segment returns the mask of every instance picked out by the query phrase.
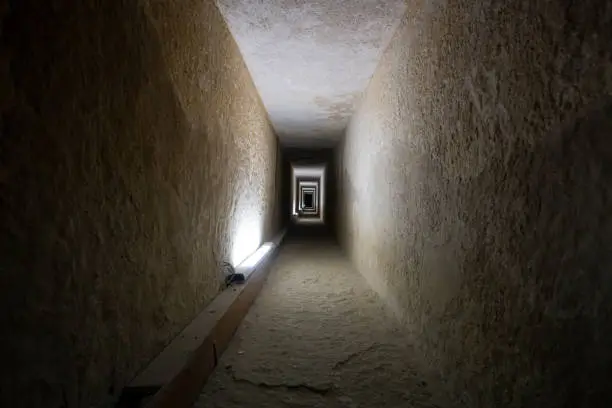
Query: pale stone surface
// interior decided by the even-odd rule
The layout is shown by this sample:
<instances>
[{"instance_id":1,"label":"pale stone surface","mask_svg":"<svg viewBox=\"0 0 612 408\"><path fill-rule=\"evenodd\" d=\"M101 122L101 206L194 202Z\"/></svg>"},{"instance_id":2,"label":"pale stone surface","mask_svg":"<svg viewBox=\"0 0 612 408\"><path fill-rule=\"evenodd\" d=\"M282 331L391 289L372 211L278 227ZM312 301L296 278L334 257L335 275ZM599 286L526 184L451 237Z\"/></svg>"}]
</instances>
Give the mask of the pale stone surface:
<instances>
[{"instance_id":1,"label":"pale stone surface","mask_svg":"<svg viewBox=\"0 0 612 408\"><path fill-rule=\"evenodd\" d=\"M439 406L433 401L433 388L413 363L416 356L409 338L378 297L368 286L365 280L356 272L335 243L320 239L317 241L290 241L282 247L262 291L221 359L220 364L205 386L199 399L194 406L205 408L258 407L264 408L289 407L326 407L349 408L388 407L393 408L416 407L422 408Z\"/></svg>"},{"instance_id":2,"label":"pale stone surface","mask_svg":"<svg viewBox=\"0 0 612 408\"><path fill-rule=\"evenodd\" d=\"M287 145L331 146L340 139L357 102L375 70L382 53L406 8L404 0L217 0L218 5L235 37L274 126L282 142Z\"/></svg>"},{"instance_id":3,"label":"pale stone surface","mask_svg":"<svg viewBox=\"0 0 612 408\"><path fill-rule=\"evenodd\" d=\"M215 5L210 1L147 2L146 13L136 2L64 1L43 2L20 0L0 9L3 16L0 61L1 112L0 221L1 228L0 316L3 332L0 407L88 407L110 398L217 294L222 281L218 263L244 256L277 229L275 166L278 158L277 140L236 45Z\"/></svg>"},{"instance_id":4,"label":"pale stone surface","mask_svg":"<svg viewBox=\"0 0 612 408\"><path fill-rule=\"evenodd\" d=\"M611 63L612 6L606 1L474 1L432 2L408 1L408 12L391 42L338 151L341 204L339 208L341 242L357 267L412 331L426 363L440 371L457 406L480 407L584 407L609 406L612 322L612 226L609 209L612 196L612 101Z\"/></svg>"}]
</instances>

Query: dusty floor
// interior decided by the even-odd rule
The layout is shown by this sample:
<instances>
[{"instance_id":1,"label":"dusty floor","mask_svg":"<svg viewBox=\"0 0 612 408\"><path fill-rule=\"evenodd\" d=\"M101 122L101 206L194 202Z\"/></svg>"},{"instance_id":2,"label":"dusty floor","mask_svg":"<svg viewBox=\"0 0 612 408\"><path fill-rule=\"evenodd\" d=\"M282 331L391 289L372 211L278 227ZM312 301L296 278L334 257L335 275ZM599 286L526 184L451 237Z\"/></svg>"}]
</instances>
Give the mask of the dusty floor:
<instances>
[{"instance_id":1,"label":"dusty floor","mask_svg":"<svg viewBox=\"0 0 612 408\"><path fill-rule=\"evenodd\" d=\"M219 367L206 384L195 407L209 408L222 407L434 407L428 384L413 368L414 353L406 336L401 333L392 317L387 314L377 295L370 290L362 277L355 272L336 244L318 241L288 242L283 246L270 272L266 284L222 358Z\"/></svg>"}]
</instances>

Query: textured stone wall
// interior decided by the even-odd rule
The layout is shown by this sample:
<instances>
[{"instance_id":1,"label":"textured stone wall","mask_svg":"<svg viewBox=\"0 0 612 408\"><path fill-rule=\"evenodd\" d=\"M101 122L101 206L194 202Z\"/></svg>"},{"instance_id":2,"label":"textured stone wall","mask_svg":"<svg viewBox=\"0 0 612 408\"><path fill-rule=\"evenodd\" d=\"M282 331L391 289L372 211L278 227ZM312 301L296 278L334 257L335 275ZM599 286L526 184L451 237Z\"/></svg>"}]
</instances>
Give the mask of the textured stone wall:
<instances>
[{"instance_id":1,"label":"textured stone wall","mask_svg":"<svg viewBox=\"0 0 612 408\"><path fill-rule=\"evenodd\" d=\"M423 1L409 0L408 12L385 53L338 150L341 204L338 208L340 239L356 266L413 332L425 361L444 381L456 407L584 407L609 406L611 400L612 328L612 145L612 3L603 1Z\"/></svg>"},{"instance_id":2,"label":"textured stone wall","mask_svg":"<svg viewBox=\"0 0 612 408\"><path fill-rule=\"evenodd\" d=\"M279 159L277 141L239 51L217 9L211 1L108 1L44 1L22 0L2 3L2 47L0 51L1 124L0 145L0 269L0 325L3 329L0 406L12 407L87 407L105 403L219 292L221 280L219 265L224 260L238 261L275 232L279 224L275 165Z\"/></svg>"}]
</instances>

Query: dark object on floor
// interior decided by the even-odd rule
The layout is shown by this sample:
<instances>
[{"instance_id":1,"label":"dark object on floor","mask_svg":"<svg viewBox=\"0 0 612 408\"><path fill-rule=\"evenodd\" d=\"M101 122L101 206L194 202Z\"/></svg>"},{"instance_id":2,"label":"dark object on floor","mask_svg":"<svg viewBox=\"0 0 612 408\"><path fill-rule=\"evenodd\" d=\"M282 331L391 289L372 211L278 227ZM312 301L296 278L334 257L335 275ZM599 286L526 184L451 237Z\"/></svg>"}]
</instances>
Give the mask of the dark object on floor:
<instances>
[{"instance_id":1,"label":"dark object on floor","mask_svg":"<svg viewBox=\"0 0 612 408\"><path fill-rule=\"evenodd\" d=\"M160 390L161 386L152 386L148 387L126 387L115 405L115 408L140 408L145 406L147 402L154 394Z\"/></svg>"},{"instance_id":2,"label":"dark object on floor","mask_svg":"<svg viewBox=\"0 0 612 408\"><path fill-rule=\"evenodd\" d=\"M234 283L241 284L245 282L245 276L241 273L237 273L234 267L228 262L224 262L225 282L225 286L228 287Z\"/></svg>"}]
</instances>

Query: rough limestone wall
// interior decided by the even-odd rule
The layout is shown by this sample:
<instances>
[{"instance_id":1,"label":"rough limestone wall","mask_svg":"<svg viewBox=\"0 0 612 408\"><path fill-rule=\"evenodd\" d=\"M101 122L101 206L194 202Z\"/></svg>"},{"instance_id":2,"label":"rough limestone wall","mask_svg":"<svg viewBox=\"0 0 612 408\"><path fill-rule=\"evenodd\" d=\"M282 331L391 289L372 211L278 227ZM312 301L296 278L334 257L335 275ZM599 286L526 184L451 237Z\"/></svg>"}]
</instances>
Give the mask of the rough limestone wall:
<instances>
[{"instance_id":1,"label":"rough limestone wall","mask_svg":"<svg viewBox=\"0 0 612 408\"><path fill-rule=\"evenodd\" d=\"M443 379L456 407L590 407L611 405L612 323L612 139L612 2L590 0L578 2L533 0L429 2L410 0L408 11L380 64L338 150L341 204L338 208L341 243L357 267L413 332L425 361Z\"/></svg>"},{"instance_id":2,"label":"rough limestone wall","mask_svg":"<svg viewBox=\"0 0 612 408\"><path fill-rule=\"evenodd\" d=\"M0 52L1 123L0 148L0 257L0 325L3 329L0 407L87 407L106 403L221 290L220 262L227 260L238 261L278 228L278 215L274 217L277 140L237 48L216 7L209 1L160 2L37 1L2 2L2 46Z\"/></svg>"}]
</instances>

